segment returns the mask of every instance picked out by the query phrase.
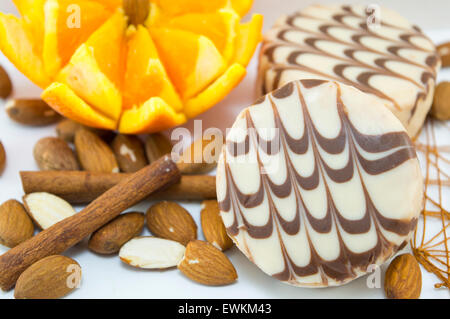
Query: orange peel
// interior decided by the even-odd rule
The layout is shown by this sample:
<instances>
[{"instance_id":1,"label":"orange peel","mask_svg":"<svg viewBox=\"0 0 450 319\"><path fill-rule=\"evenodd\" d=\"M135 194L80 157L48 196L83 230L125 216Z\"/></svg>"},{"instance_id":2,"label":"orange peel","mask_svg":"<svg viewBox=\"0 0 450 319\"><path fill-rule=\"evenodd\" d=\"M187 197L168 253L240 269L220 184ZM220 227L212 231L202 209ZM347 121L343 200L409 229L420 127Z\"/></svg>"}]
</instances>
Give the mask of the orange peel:
<instances>
[{"instance_id":1,"label":"orange peel","mask_svg":"<svg viewBox=\"0 0 450 319\"><path fill-rule=\"evenodd\" d=\"M262 16L255 13L248 23L240 23L241 19L249 10L254 0L150 0L150 12L144 24L136 26L130 25L122 7L122 0L13 0L22 18L0 12L0 48L8 59L26 76L43 89L42 98L55 110L65 116L88 126L119 131L128 134L134 134L160 131L179 125L207 110L222 100L242 79L246 73L245 69L261 40ZM82 14L77 16L79 10Z\"/></svg>"}]
</instances>

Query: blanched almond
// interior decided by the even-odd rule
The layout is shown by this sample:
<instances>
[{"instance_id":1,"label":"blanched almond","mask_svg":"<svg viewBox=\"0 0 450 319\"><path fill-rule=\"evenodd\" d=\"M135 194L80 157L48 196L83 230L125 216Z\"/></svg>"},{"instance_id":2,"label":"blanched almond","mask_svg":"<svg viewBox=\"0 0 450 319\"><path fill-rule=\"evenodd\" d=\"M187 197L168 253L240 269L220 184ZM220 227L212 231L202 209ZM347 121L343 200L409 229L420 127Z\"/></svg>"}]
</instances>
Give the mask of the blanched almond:
<instances>
[{"instance_id":1,"label":"blanched almond","mask_svg":"<svg viewBox=\"0 0 450 319\"><path fill-rule=\"evenodd\" d=\"M131 240L121 247L119 254L120 259L124 262L134 267L148 269L161 269L175 267L183 257L185 249L185 247L179 243L174 241L153 237L138 237Z\"/></svg>"},{"instance_id":2,"label":"blanched almond","mask_svg":"<svg viewBox=\"0 0 450 319\"><path fill-rule=\"evenodd\" d=\"M76 213L72 206L64 200L52 194L43 192L33 193L23 196L24 205L28 213L40 229L46 229L66 218L76 214Z\"/></svg>"}]
</instances>

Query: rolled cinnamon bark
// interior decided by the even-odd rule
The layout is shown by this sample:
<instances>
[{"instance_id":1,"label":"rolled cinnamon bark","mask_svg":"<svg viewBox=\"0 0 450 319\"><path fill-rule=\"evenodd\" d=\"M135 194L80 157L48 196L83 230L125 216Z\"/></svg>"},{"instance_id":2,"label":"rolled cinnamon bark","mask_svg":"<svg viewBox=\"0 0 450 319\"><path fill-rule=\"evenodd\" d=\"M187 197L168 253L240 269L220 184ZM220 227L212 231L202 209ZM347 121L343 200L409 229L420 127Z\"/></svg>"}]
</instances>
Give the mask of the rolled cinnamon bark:
<instances>
[{"instance_id":1,"label":"rolled cinnamon bark","mask_svg":"<svg viewBox=\"0 0 450 319\"><path fill-rule=\"evenodd\" d=\"M73 204L84 204L89 203L117 184L131 175L123 173L98 173L82 171L24 171L20 173L24 192L27 194L35 192L47 192L58 196ZM191 175L189 176L182 176L180 182L166 189L155 192L148 198L153 199L180 200L199 200L216 198L216 193L215 176L201 175Z\"/></svg>"}]
</instances>

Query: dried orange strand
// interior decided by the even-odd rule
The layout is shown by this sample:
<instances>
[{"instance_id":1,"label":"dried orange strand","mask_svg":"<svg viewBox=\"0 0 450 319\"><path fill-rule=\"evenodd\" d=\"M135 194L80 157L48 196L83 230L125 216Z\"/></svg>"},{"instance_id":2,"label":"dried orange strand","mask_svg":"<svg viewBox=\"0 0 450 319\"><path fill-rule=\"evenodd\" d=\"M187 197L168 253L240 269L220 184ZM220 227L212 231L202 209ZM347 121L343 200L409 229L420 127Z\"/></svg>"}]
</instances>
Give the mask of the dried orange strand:
<instances>
[{"instance_id":1,"label":"dried orange strand","mask_svg":"<svg viewBox=\"0 0 450 319\"><path fill-rule=\"evenodd\" d=\"M443 207L443 194L444 188L448 191L450 184L450 173L443 170L442 164L449 164L450 160L442 155L442 153L450 153L450 145L437 145L435 126L435 120L428 119L423 130L425 137L425 144L415 140L414 142L417 151L422 152L425 156L426 162L425 185L425 204L421 215L423 220L422 227L416 228L413 239L411 241L414 256L423 266L428 271L434 274L441 282L434 284L436 288L446 287L450 290L450 262L449 243L450 237L448 236L450 225L450 212ZM427 221L427 217L434 218L438 218L442 227L436 234L429 234ZM438 196L436 200L429 196L429 185L437 186ZM450 131L450 124L440 122L442 128ZM430 176L432 167L436 172L436 178L431 179ZM433 204L436 208L432 210L426 210L427 204ZM420 245L417 245L418 236L421 236Z\"/></svg>"}]
</instances>

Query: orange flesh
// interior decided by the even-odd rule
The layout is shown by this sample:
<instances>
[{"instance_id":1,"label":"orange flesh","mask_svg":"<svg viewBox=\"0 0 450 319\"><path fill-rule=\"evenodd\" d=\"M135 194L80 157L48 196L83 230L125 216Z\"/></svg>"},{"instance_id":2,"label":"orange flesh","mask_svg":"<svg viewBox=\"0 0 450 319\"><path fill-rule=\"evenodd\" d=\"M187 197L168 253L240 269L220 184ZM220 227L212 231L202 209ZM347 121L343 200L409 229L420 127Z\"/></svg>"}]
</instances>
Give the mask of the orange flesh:
<instances>
[{"instance_id":1,"label":"orange flesh","mask_svg":"<svg viewBox=\"0 0 450 319\"><path fill-rule=\"evenodd\" d=\"M60 0L59 3L58 19L57 24L58 36L58 50L62 65L65 65L78 47L88 39L90 35L104 23L108 19L111 14L103 5L92 1L78 0L76 4L79 9L80 27L73 27L74 17L74 13L71 9L76 7L73 0Z\"/></svg>"}]
</instances>

